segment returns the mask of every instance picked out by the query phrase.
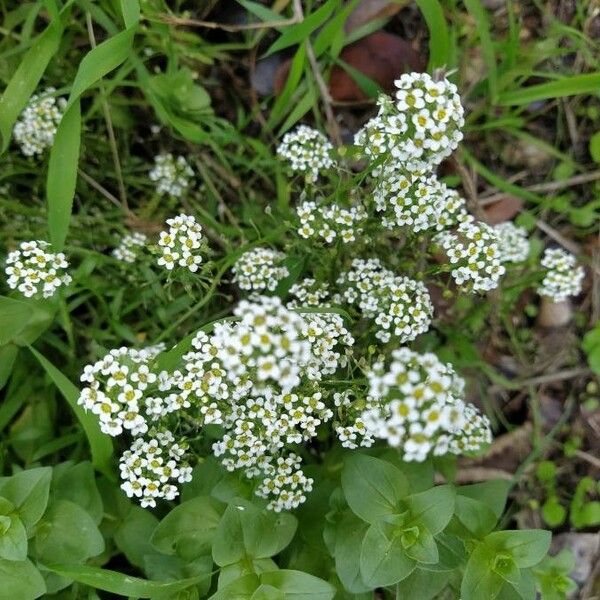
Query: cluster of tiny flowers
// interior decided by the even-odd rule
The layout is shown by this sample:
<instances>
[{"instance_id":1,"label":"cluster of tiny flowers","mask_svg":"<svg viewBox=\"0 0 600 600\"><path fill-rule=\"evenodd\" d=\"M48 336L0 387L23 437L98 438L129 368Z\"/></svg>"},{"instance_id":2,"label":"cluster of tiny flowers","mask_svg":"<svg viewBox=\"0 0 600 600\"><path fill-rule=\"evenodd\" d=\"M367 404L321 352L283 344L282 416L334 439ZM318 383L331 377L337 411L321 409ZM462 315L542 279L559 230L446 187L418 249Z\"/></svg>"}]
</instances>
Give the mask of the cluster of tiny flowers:
<instances>
[{"instance_id":1,"label":"cluster of tiny flowers","mask_svg":"<svg viewBox=\"0 0 600 600\"><path fill-rule=\"evenodd\" d=\"M296 283L290 288L289 292L293 299L287 303L288 308L309 307L321 306L329 296L328 284L324 282L318 282L312 278L306 278L300 282Z\"/></svg>"},{"instance_id":2,"label":"cluster of tiny flowers","mask_svg":"<svg viewBox=\"0 0 600 600\"><path fill-rule=\"evenodd\" d=\"M431 454L438 456L449 453L458 454L478 451L492 440L489 420L463 401L464 381L458 377L450 365L444 364L432 353L419 354L406 348L401 348L393 351L391 363L387 369L383 362L376 363L369 375L370 395L377 404L362 413L363 422L370 434L377 438L385 439L391 446L400 448L406 461L423 461Z\"/></svg>"},{"instance_id":3,"label":"cluster of tiny flowers","mask_svg":"<svg viewBox=\"0 0 600 600\"><path fill-rule=\"evenodd\" d=\"M318 426L332 418L333 413L326 405L317 384L322 377L335 371L346 359L337 346L353 344L353 340L336 313L301 315L286 309L278 298L258 297L250 301L242 301L233 313L240 319L235 323L221 323L216 326L213 334L202 342L202 352L212 360L211 368L220 373L220 387L210 394L224 400L213 408L220 411L221 422L225 429L225 435L213 445L213 451L228 471L243 469L247 477L260 479L257 494L269 499L268 507L273 510L287 510L299 505L312 486L312 481L304 476L294 455L283 455L287 446L305 442L314 437Z\"/></svg>"},{"instance_id":4,"label":"cluster of tiny flowers","mask_svg":"<svg viewBox=\"0 0 600 600\"><path fill-rule=\"evenodd\" d=\"M386 169L374 188L373 195L375 201L376 211L384 213L383 225L389 229L407 226L415 233L430 229L442 229L456 222L458 214L464 210L464 202L457 193L449 189L433 175L426 176L419 174Z\"/></svg>"},{"instance_id":5,"label":"cluster of tiny flowers","mask_svg":"<svg viewBox=\"0 0 600 600\"><path fill-rule=\"evenodd\" d=\"M149 176L150 180L157 183L156 191L160 194L164 194L176 198L180 198L186 191L189 188L194 172L183 156L174 157L171 153L164 153L155 156L155 165L150 171Z\"/></svg>"},{"instance_id":6,"label":"cluster of tiny flowers","mask_svg":"<svg viewBox=\"0 0 600 600\"><path fill-rule=\"evenodd\" d=\"M526 230L524 228L517 226L511 221L507 221L498 224L493 227L498 237L499 258L502 263L511 262L513 263L525 261L529 255L530 245Z\"/></svg>"},{"instance_id":7,"label":"cluster of tiny flowers","mask_svg":"<svg viewBox=\"0 0 600 600\"><path fill-rule=\"evenodd\" d=\"M363 232L361 225L366 219L368 215L362 206L356 206L349 208L343 208L335 204L327 206L322 206L313 201L303 201L296 209L300 224L298 234L305 239L320 237L325 243L330 244L339 239L345 243L355 242Z\"/></svg>"},{"instance_id":8,"label":"cluster of tiny flowers","mask_svg":"<svg viewBox=\"0 0 600 600\"><path fill-rule=\"evenodd\" d=\"M492 290L498 286L500 278L505 273L505 268L501 262L501 254L499 244L499 237L493 227L481 222L476 222L470 218L460 223L454 231L442 232L436 236L436 241L443 249L452 265L451 274L457 284L467 290L482 292Z\"/></svg>"},{"instance_id":9,"label":"cluster of tiny flowers","mask_svg":"<svg viewBox=\"0 0 600 600\"><path fill-rule=\"evenodd\" d=\"M292 170L305 174L307 180L313 182L317 180L321 171L331 168L334 164L331 154L333 150L333 146L322 133L306 125L300 125L293 131L285 134L277 150L277 156L289 162Z\"/></svg>"},{"instance_id":10,"label":"cluster of tiny flowers","mask_svg":"<svg viewBox=\"0 0 600 600\"><path fill-rule=\"evenodd\" d=\"M268 248L256 248L244 253L238 260L233 267L234 279L241 289L255 292L274 291L280 281L289 275L287 268L281 265L286 256L282 253Z\"/></svg>"},{"instance_id":11,"label":"cluster of tiny flowers","mask_svg":"<svg viewBox=\"0 0 600 600\"><path fill-rule=\"evenodd\" d=\"M147 243L147 235L137 232L124 235L121 240L118 247L115 248L112 253L115 258L126 263L135 263L140 251Z\"/></svg>"},{"instance_id":12,"label":"cluster of tiny flowers","mask_svg":"<svg viewBox=\"0 0 600 600\"><path fill-rule=\"evenodd\" d=\"M413 340L429 329L433 313L433 306L427 289L423 283L404 276L399 276L384 267L378 259L354 259L351 268L340 275L337 282L343 290L342 295L333 299L358 306L364 316L374 319L377 326L376 338L386 343L395 335L401 343Z\"/></svg>"},{"instance_id":13,"label":"cluster of tiny flowers","mask_svg":"<svg viewBox=\"0 0 600 600\"><path fill-rule=\"evenodd\" d=\"M52 297L60 286L67 286L71 281L71 276L65 271L69 265L63 253L53 253L48 251L50 244L44 241L30 241L21 243L18 250L10 252L7 258L5 272L8 277L7 284L12 289L16 289L26 297L32 297L38 295L48 298Z\"/></svg>"},{"instance_id":14,"label":"cluster of tiny flowers","mask_svg":"<svg viewBox=\"0 0 600 600\"><path fill-rule=\"evenodd\" d=\"M13 130L15 140L19 145L24 156L30 156L43 153L45 149L52 146L59 122L60 123L66 102L64 98L55 99L52 95L56 90L50 86L40 95L33 95L29 103L22 113Z\"/></svg>"},{"instance_id":15,"label":"cluster of tiny flowers","mask_svg":"<svg viewBox=\"0 0 600 600\"><path fill-rule=\"evenodd\" d=\"M193 216L182 214L167 220L168 230L160 233L158 244L162 255L158 258L158 264L169 270L173 270L175 266L184 267L193 272L197 271L202 260L201 250L203 243L202 228Z\"/></svg>"},{"instance_id":16,"label":"cluster of tiny flowers","mask_svg":"<svg viewBox=\"0 0 600 600\"><path fill-rule=\"evenodd\" d=\"M355 136L355 144L362 147L366 155L375 158L387 153L394 163L398 163L410 170L430 170L453 152L462 138L461 128L464 124L464 111L455 85L446 80L436 81L429 75L424 73L410 73L402 75L395 83L398 89L394 100L386 96L381 96L378 102L380 109L379 114L368 122Z\"/></svg>"},{"instance_id":17,"label":"cluster of tiny flowers","mask_svg":"<svg viewBox=\"0 0 600 600\"><path fill-rule=\"evenodd\" d=\"M111 436L117 436L127 430L134 436L139 436L148 432L148 422L175 410L177 406L166 407L157 415L153 408L155 403L151 396L154 392L159 393L169 388L170 382L165 383L165 379L151 369L151 363L158 353L159 348L137 350L130 348L122 347L111 351L94 363L86 366L80 379L88 385L82 389L77 403L98 416L101 432Z\"/></svg>"},{"instance_id":18,"label":"cluster of tiny flowers","mask_svg":"<svg viewBox=\"0 0 600 600\"><path fill-rule=\"evenodd\" d=\"M192 475L192 469L183 459L186 449L185 445L176 443L173 435L169 430L155 432L147 440L141 437L134 440L129 449L123 453L120 459L120 471L123 482L121 487L129 498L138 498L142 507L156 507L156 499L174 500L179 494L176 483L183 483L191 481Z\"/></svg>"},{"instance_id":19,"label":"cluster of tiny flowers","mask_svg":"<svg viewBox=\"0 0 600 600\"><path fill-rule=\"evenodd\" d=\"M545 250L541 264L547 271L545 276L541 284L538 288L538 293L543 296L549 297L555 302L560 302L565 300L570 296L576 296L581 292L582 284L585 274L583 267L577 264L575 256L560 248L550 248Z\"/></svg>"},{"instance_id":20,"label":"cluster of tiny flowers","mask_svg":"<svg viewBox=\"0 0 600 600\"><path fill-rule=\"evenodd\" d=\"M349 390L334 393L334 403L336 408L335 425L335 432L343 447L351 449L355 449L359 447L369 447L373 445L375 439L371 432L367 429L362 417L363 412L376 406L372 399L368 397L359 399L355 398L353 392Z\"/></svg>"}]
</instances>

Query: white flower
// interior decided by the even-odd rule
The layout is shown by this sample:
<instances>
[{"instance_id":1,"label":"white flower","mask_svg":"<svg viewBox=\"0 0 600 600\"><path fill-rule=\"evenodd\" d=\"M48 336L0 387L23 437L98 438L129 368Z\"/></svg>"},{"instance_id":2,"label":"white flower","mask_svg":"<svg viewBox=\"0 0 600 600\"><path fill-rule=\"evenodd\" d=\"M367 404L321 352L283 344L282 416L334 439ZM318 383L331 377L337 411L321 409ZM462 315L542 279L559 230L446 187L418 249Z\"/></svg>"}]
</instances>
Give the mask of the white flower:
<instances>
[{"instance_id":1,"label":"white flower","mask_svg":"<svg viewBox=\"0 0 600 600\"><path fill-rule=\"evenodd\" d=\"M160 266L164 266L168 270L172 270L177 266L186 268L193 273L197 271L203 259L201 254L204 243L201 226L193 216L182 214L166 220L169 230L160 232L158 246L161 253L157 261Z\"/></svg>"},{"instance_id":2,"label":"white flower","mask_svg":"<svg viewBox=\"0 0 600 600\"><path fill-rule=\"evenodd\" d=\"M500 277L504 274L505 268L500 261L499 237L493 227L481 222L475 222L471 217L461 222L454 232L443 232L437 235L435 240L445 252L452 267L451 274L457 284L468 291L484 292L496 288L499 284Z\"/></svg>"},{"instance_id":3,"label":"white flower","mask_svg":"<svg viewBox=\"0 0 600 600\"><path fill-rule=\"evenodd\" d=\"M21 292L25 297L41 296L48 298L53 297L60 287L70 285L71 277L66 271L69 265L63 253L55 253L49 252L50 244L44 241L21 242L19 249L9 253L7 258L5 272L8 277L7 282L8 286Z\"/></svg>"},{"instance_id":4,"label":"white flower","mask_svg":"<svg viewBox=\"0 0 600 600\"><path fill-rule=\"evenodd\" d=\"M522 262L526 260L529 254L530 246L526 231L524 228L516 226L513 222L509 221L495 225L493 228L498 236L499 258L502 263L509 262Z\"/></svg>"},{"instance_id":5,"label":"white flower","mask_svg":"<svg viewBox=\"0 0 600 600\"><path fill-rule=\"evenodd\" d=\"M131 234L124 235L121 240L118 247L115 248L112 253L115 258L124 262L131 263L135 262L139 254L140 249L144 247L147 243L147 236L139 232L135 232Z\"/></svg>"},{"instance_id":6,"label":"white flower","mask_svg":"<svg viewBox=\"0 0 600 600\"><path fill-rule=\"evenodd\" d=\"M321 171L329 169L335 164L331 156L333 146L322 133L305 125L300 125L293 131L285 134L282 141L277 149L277 156L289 162L292 170L305 174L308 181L316 181Z\"/></svg>"},{"instance_id":7,"label":"white flower","mask_svg":"<svg viewBox=\"0 0 600 600\"><path fill-rule=\"evenodd\" d=\"M66 102L63 98L56 99L53 95L56 90L50 86L40 95L33 95L28 104L21 114L13 130L15 140L21 148L22 153L26 156L41 154L48 148L52 146L58 125L62 119L62 115Z\"/></svg>"},{"instance_id":8,"label":"white flower","mask_svg":"<svg viewBox=\"0 0 600 600\"><path fill-rule=\"evenodd\" d=\"M577 265L576 257L560 248L550 248L545 250L541 263L546 270L546 274L541 284L538 288L538 293L543 296L549 297L555 302L560 302L565 300L570 296L576 296L581 292L583 280L585 276L585 272L582 266Z\"/></svg>"},{"instance_id":9,"label":"white flower","mask_svg":"<svg viewBox=\"0 0 600 600\"><path fill-rule=\"evenodd\" d=\"M155 156L155 165L148 174L151 181L157 182L156 190L160 194L165 194L175 198L180 198L188 189L194 176L194 172L183 156L174 157L171 153L165 153Z\"/></svg>"},{"instance_id":10,"label":"white flower","mask_svg":"<svg viewBox=\"0 0 600 600\"><path fill-rule=\"evenodd\" d=\"M234 280L241 289L258 292L270 291L274 291L280 281L289 275L287 268L281 265L286 256L282 253L268 248L255 248L246 252L238 259L233 268Z\"/></svg>"},{"instance_id":11,"label":"white flower","mask_svg":"<svg viewBox=\"0 0 600 600\"><path fill-rule=\"evenodd\" d=\"M392 360L388 368L381 362L375 364L369 375L370 391L370 402L362 415L362 421L370 435L387 440L389 444L401 449L405 461L424 461L429 454L441 455L449 452L457 454L479 450L492 441L489 420L473 407L465 404L462 398L465 383L456 374L450 365L444 365L434 354L419 354L406 348L401 348L392 352Z\"/></svg>"},{"instance_id":12,"label":"white flower","mask_svg":"<svg viewBox=\"0 0 600 600\"><path fill-rule=\"evenodd\" d=\"M358 239L363 230L361 225L367 218L367 214L364 208L360 205L344 208L336 204L325 206L318 205L316 202L305 200L295 208L300 222L297 232L300 236L306 239L317 237L321 238L326 244L332 244L338 237L345 243L349 243Z\"/></svg>"}]
</instances>

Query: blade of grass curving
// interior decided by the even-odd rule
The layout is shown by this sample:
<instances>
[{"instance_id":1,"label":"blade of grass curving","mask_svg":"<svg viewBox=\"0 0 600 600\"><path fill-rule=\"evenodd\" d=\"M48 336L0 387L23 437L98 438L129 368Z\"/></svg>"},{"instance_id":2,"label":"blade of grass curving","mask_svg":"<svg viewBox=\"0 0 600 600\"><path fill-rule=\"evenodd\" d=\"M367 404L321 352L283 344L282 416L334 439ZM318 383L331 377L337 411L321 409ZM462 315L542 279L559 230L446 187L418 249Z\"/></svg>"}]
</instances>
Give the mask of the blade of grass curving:
<instances>
[{"instance_id":1,"label":"blade of grass curving","mask_svg":"<svg viewBox=\"0 0 600 600\"><path fill-rule=\"evenodd\" d=\"M416 0L416 3L426 22L429 32L429 57L428 70L445 67L449 68L453 62L452 57L450 36L447 24L442 7L438 0Z\"/></svg>"},{"instance_id":2,"label":"blade of grass curving","mask_svg":"<svg viewBox=\"0 0 600 600\"><path fill-rule=\"evenodd\" d=\"M79 100L82 94L125 61L130 54L139 19L139 3L135 0L121 1L123 18L127 28L94 48L84 56L78 68L71 90L65 112L59 126L51 152L47 180L48 224L51 242L56 250L61 250L64 246L69 227L75 190L79 157L81 118Z\"/></svg>"},{"instance_id":3,"label":"blade of grass curving","mask_svg":"<svg viewBox=\"0 0 600 600\"><path fill-rule=\"evenodd\" d=\"M68 230L77 178L77 167L79 158L81 131L81 121L80 104L78 100L65 112L55 137L52 150L50 154L47 179L48 220L49 238L53 246L58 251L63 249Z\"/></svg>"},{"instance_id":4,"label":"blade of grass curving","mask_svg":"<svg viewBox=\"0 0 600 600\"><path fill-rule=\"evenodd\" d=\"M203 573L190 578L165 582L146 580L110 570L81 565L45 565L48 569L61 576L100 590L126 597L145 598L174 598L178 592L197 584L210 577L212 573Z\"/></svg>"},{"instance_id":5,"label":"blade of grass curving","mask_svg":"<svg viewBox=\"0 0 600 600\"><path fill-rule=\"evenodd\" d=\"M482 5L480 0L464 0L465 6L475 21L476 28L481 45L481 49L483 58L488 70L488 87L492 102L496 104L498 92L496 54L490 32L490 24L487 11Z\"/></svg>"},{"instance_id":6,"label":"blade of grass curving","mask_svg":"<svg viewBox=\"0 0 600 600\"><path fill-rule=\"evenodd\" d=\"M29 348L73 410L83 428L89 443L94 467L108 478L114 481L114 474L111 464L113 449L111 438L101 432L96 417L90 413L86 413L82 407L77 404L79 390L70 380L39 352L30 346Z\"/></svg>"},{"instance_id":7,"label":"blade of grass curving","mask_svg":"<svg viewBox=\"0 0 600 600\"><path fill-rule=\"evenodd\" d=\"M1 144L0 151L4 152L9 144L15 122L31 96L34 92L45 71L50 60L58 49L69 10L63 10L59 18L52 21L44 31L35 39L7 86L0 100L0 128Z\"/></svg>"},{"instance_id":8,"label":"blade of grass curving","mask_svg":"<svg viewBox=\"0 0 600 600\"><path fill-rule=\"evenodd\" d=\"M569 96L589 94L597 95L600 90L600 72L595 72L586 74L567 77L561 79L502 93L499 97L498 104L505 106L512 105L524 105L543 100Z\"/></svg>"}]
</instances>

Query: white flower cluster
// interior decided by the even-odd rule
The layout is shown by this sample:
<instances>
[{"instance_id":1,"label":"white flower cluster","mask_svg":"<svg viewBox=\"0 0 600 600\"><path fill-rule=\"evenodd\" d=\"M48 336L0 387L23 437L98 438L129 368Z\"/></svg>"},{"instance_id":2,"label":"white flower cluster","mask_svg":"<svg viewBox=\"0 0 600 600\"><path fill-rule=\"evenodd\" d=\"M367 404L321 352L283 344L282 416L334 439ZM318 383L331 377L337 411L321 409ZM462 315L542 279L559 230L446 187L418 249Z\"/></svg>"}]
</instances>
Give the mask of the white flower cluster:
<instances>
[{"instance_id":1,"label":"white flower cluster","mask_svg":"<svg viewBox=\"0 0 600 600\"><path fill-rule=\"evenodd\" d=\"M132 232L134 233L124 235L121 240L118 247L115 248L112 253L115 258L126 263L135 263L140 251L147 243L148 239L146 235L138 232Z\"/></svg>"},{"instance_id":2,"label":"white flower cluster","mask_svg":"<svg viewBox=\"0 0 600 600\"><path fill-rule=\"evenodd\" d=\"M529 255L530 245L526 230L516 225L511 221L507 221L498 224L493 227L498 237L498 244L500 253L499 258L502 263L511 262L513 263L525 261Z\"/></svg>"},{"instance_id":3,"label":"white flower cluster","mask_svg":"<svg viewBox=\"0 0 600 600\"><path fill-rule=\"evenodd\" d=\"M5 272L8 277L7 284L12 289L16 289L26 297L32 297L38 295L49 298L55 294L59 287L69 285L72 279L66 271L69 265L63 253L53 253L48 251L50 244L44 241L30 241L21 243L18 250L10 252L7 258Z\"/></svg>"},{"instance_id":4,"label":"white flower cluster","mask_svg":"<svg viewBox=\"0 0 600 600\"><path fill-rule=\"evenodd\" d=\"M241 289L257 292L274 291L280 281L289 275L289 271L281 264L285 257L284 253L267 248L260 247L245 252L237 261L232 270L234 274L234 281L238 284Z\"/></svg>"},{"instance_id":5,"label":"white flower cluster","mask_svg":"<svg viewBox=\"0 0 600 600\"><path fill-rule=\"evenodd\" d=\"M166 221L169 229L160 233L158 244L162 253L157 262L168 270L172 270L177 266L184 267L193 273L197 271L202 260L201 249L203 245L202 227L193 216L181 214Z\"/></svg>"},{"instance_id":6,"label":"white flower cluster","mask_svg":"<svg viewBox=\"0 0 600 600\"><path fill-rule=\"evenodd\" d=\"M354 259L350 270L343 272L339 277L337 282L343 289L341 296L333 299L357 305L363 315L373 319L378 327L375 335L377 339L387 343L394 335L402 343L412 340L429 329L433 313L433 306L427 289L423 283L404 276L399 276L383 267L379 259Z\"/></svg>"},{"instance_id":7,"label":"white flower cluster","mask_svg":"<svg viewBox=\"0 0 600 600\"><path fill-rule=\"evenodd\" d=\"M446 185L439 181L435 175L425 175L418 173L403 172L397 169L391 170L386 169L374 188L373 194L377 212L384 212L383 225L390 229L397 227L410 226L410 230L416 233L430 229L442 229L456 223L461 215L466 214L464 201L454 190L450 190Z\"/></svg>"},{"instance_id":8,"label":"white flower cluster","mask_svg":"<svg viewBox=\"0 0 600 600\"><path fill-rule=\"evenodd\" d=\"M211 398L218 398L226 414L222 418L226 433L213 447L214 455L222 457L222 464L229 470L243 469L249 478L260 478L257 494L270 499L269 508L276 511L291 509L303 502L313 480L306 478L299 467L299 460L292 454L284 455L286 446L304 442L315 436L317 427L333 416L316 384L323 376L334 372L345 360L337 346L353 344L353 340L337 314L320 314L300 315L284 308L278 298L260 297L251 302L242 301L234 312L239 322L218 324L210 339L204 339L202 351L211 357L213 368L222 372L222 385L211 393Z\"/></svg>"},{"instance_id":9,"label":"white flower cluster","mask_svg":"<svg viewBox=\"0 0 600 600\"><path fill-rule=\"evenodd\" d=\"M545 250L544 254L541 261L541 265L547 269L546 275L537 290L539 294L550 298L555 302L560 302L565 300L570 296L577 296L581 291L585 272L582 266L577 265L577 261L575 256L560 248L550 248Z\"/></svg>"},{"instance_id":10,"label":"white flower cluster","mask_svg":"<svg viewBox=\"0 0 600 600\"><path fill-rule=\"evenodd\" d=\"M120 471L123 482L121 487L129 498L138 498L142 507L155 507L157 499L173 500L180 494L175 483L183 483L191 481L192 475L192 469L183 459L186 450L185 446L176 443L173 434L168 431L157 431L147 439L141 437L134 440L129 450L125 451L120 459Z\"/></svg>"},{"instance_id":11,"label":"white flower cluster","mask_svg":"<svg viewBox=\"0 0 600 600\"><path fill-rule=\"evenodd\" d=\"M297 233L306 240L318 236L324 240L328 245L339 239L346 244L357 240L363 231L361 225L366 219L368 215L362 206L356 206L349 208L343 208L335 204L327 206L322 206L313 201L304 201L295 208L301 224Z\"/></svg>"},{"instance_id":12,"label":"white flower cluster","mask_svg":"<svg viewBox=\"0 0 600 600\"><path fill-rule=\"evenodd\" d=\"M52 95L56 90L50 86L40 95L33 95L28 104L21 114L13 130L15 140L19 145L24 156L30 156L43 153L45 149L52 146L54 139L66 102L64 98L57 99Z\"/></svg>"},{"instance_id":13,"label":"white flower cluster","mask_svg":"<svg viewBox=\"0 0 600 600\"><path fill-rule=\"evenodd\" d=\"M333 146L322 133L306 125L300 125L294 131L286 133L277 149L278 157L288 161L293 171L304 173L308 181L315 182L321 171L331 168L334 164L331 154L333 150Z\"/></svg>"},{"instance_id":14,"label":"white flower cluster","mask_svg":"<svg viewBox=\"0 0 600 600\"><path fill-rule=\"evenodd\" d=\"M393 351L391 364L387 370L382 362L375 364L369 376L370 395L378 405L363 411L363 421L369 433L375 437L384 439L392 446L400 448L406 461L424 461L430 453L438 457L447 453L458 454L477 451L491 442L491 433L489 420L463 401L464 381L458 377L450 365L445 365L432 353L419 354L406 348L401 348Z\"/></svg>"},{"instance_id":15,"label":"white flower cluster","mask_svg":"<svg viewBox=\"0 0 600 600\"><path fill-rule=\"evenodd\" d=\"M375 441L373 434L367 428L362 417L362 413L366 410L374 408L376 405L370 397L357 399L351 390L345 390L343 391L334 393L334 402L336 409L336 419L335 432L343 447L351 449L355 449L359 447L371 447Z\"/></svg>"},{"instance_id":16,"label":"white flower cluster","mask_svg":"<svg viewBox=\"0 0 600 600\"><path fill-rule=\"evenodd\" d=\"M149 173L150 180L157 183L156 189L158 193L168 195L174 198L179 198L186 192L190 185L194 172L184 157L179 155L176 159L171 153L163 153L155 156L155 164Z\"/></svg>"},{"instance_id":17,"label":"white flower cluster","mask_svg":"<svg viewBox=\"0 0 600 600\"><path fill-rule=\"evenodd\" d=\"M501 254L499 244L499 237L493 227L481 222L475 222L471 216L459 224L455 230L440 233L436 237L436 241L444 250L452 266L451 274L457 284L465 289L480 292L492 290L498 286L500 278L504 273L505 269L500 260Z\"/></svg>"},{"instance_id":18,"label":"white flower cluster","mask_svg":"<svg viewBox=\"0 0 600 600\"><path fill-rule=\"evenodd\" d=\"M149 429L148 423L179 408L175 403L164 406L160 398L161 411L157 413L154 409L153 395L168 390L171 384L164 375L162 377L151 369L151 364L161 347L139 350L123 347L111 351L94 363L86 366L80 379L88 385L80 393L77 403L98 416L101 432L111 436L117 436L127 430L134 436L144 435Z\"/></svg>"},{"instance_id":19,"label":"white flower cluster","mask_svg":"<svg viewBox=\"0 0 600 600\"><path fill-rule=\"evenodd\" d=\"M383 95L378 101L380 109L379 114L368 122L355 136L355 144L362 147L368 156L375 158L388 153L391 160L410 170L430 170L451 154L463 137L461 131L464 121L464 112L456 86L445 79L436 81L427 73L407 73L394 82L398 90L395 95L395 101Z\"/></svg>"},{"instance_id":20,"label":"white flower cluster","mask_svg":"<svg viewBox=\"0 0 600 600\"><path fill-rule=\"evenodd\" d=\"M329 296L328 283L321 283L312 278L307 278L291 286L289 292L293 299L286 305L291 309L301 307L313 307L322 305Z\"/></svg>"}]
</instances>

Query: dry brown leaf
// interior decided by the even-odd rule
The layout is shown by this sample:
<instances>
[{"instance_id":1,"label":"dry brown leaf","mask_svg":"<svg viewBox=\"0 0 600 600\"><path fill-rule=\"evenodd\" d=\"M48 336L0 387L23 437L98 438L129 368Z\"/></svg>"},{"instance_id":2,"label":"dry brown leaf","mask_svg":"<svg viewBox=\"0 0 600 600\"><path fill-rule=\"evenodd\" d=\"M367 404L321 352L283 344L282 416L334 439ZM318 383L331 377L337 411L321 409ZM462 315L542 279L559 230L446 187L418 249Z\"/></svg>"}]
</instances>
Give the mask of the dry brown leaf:
<instances>
[{"instance_id":1,"label":"dry brown leaf","mask_svg":"<svg viewBox=\"0 0 600 600\"><path fill-rule=\"evenodd\" d=\"M493 225L513 219L520 211L523 205L523 201L517 197L511 196L506 196L496 202L488 205L484 209L485 221L490 224Z\"/></svg>"},{"instance_id":2,"label":"dry brown leaf","mask_svg":"<svg viewBox=\"0 0 600 600\"><path fill-rule=\"evenodd\" d=\"M348 18L344 27L346 32L350 32L355 29L373 20L386 17L390 17L398 12L410 2L407 0L403 1L391 2L388 0L361 0L354 9Z\"/></svg>"}]
</instances>

